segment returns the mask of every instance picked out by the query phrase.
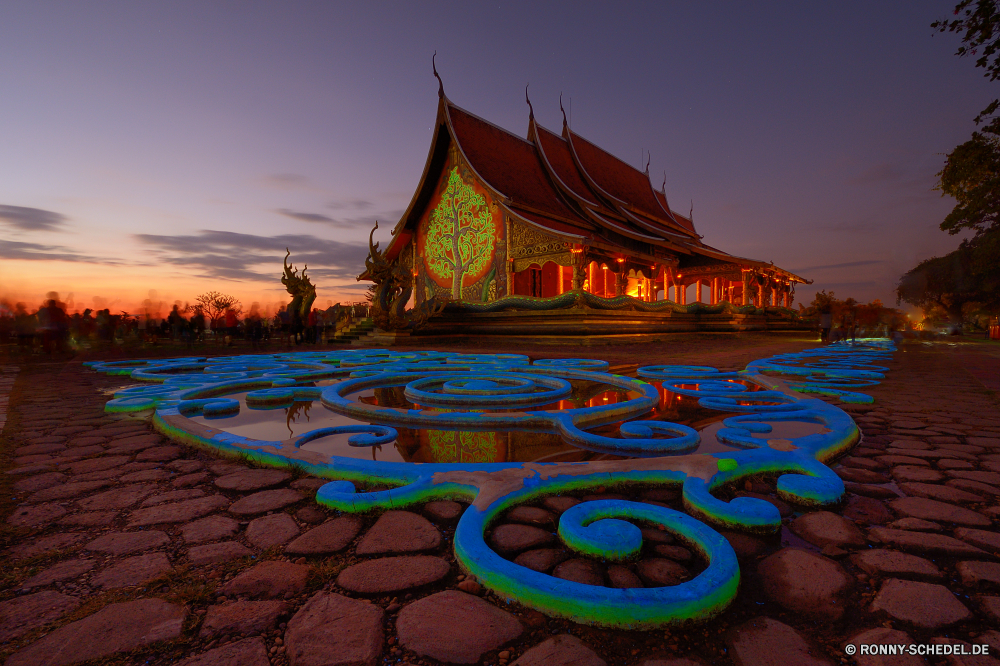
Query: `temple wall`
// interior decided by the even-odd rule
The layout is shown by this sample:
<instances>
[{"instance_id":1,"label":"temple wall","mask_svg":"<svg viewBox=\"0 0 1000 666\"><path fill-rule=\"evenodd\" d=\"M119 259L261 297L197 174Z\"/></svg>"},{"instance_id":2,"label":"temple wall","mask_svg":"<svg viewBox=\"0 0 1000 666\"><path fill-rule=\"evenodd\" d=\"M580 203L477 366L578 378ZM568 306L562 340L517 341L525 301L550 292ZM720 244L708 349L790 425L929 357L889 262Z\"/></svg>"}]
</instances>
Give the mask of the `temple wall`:
<instances>
[{"instance_id":1,"label":"temple wall","mask_svg":"<svg viewBox=\"0 0 1000 666\"><path fill-rule=\"evenodd\" d=\"M496 202L489 189L484 186L452 146L445 166L440 175L430 202L419 218L412 253L415 298L418 304L436 296L454 298L457 291L461 300L475 302L494 300L508 293L507 277L506 222L502 208Z\"/></svg>"}]
</instances>

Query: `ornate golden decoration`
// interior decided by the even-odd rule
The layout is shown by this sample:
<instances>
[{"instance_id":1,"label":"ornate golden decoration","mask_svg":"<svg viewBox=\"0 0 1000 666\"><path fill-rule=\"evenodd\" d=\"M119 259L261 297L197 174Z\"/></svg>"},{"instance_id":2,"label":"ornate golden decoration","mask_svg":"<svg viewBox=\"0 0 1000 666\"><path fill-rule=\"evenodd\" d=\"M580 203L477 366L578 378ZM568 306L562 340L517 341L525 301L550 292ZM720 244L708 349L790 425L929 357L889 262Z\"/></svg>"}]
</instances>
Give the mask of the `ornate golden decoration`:
<instances>
[{"instance_id":1,"label":"ornate golden decoration","mask_svg":"<svg viewBox=\"0 0 1000 666\"><path fill-rule=\"evenodd\" d=\"M511 219L510 230L510 257L516 260L522 258L567 253L570 249L570 244L543 233L534 228L530 227Z\"/></svg>"},{"instance_id":2,"label":"ornate golden decoration","mask_svg":"<svg viewBox=\"0 0 1000 666\"><path fill-rule=\"evenodd\" d=\"M574 264L573 254L569 252L563 252L558 254L534 255L527 257L515 258L513 262L513 272L519 272L525 270L533 264L540 266L544 263L550 261L562 266L572 267Z\"/></svg>"}]
</instances>

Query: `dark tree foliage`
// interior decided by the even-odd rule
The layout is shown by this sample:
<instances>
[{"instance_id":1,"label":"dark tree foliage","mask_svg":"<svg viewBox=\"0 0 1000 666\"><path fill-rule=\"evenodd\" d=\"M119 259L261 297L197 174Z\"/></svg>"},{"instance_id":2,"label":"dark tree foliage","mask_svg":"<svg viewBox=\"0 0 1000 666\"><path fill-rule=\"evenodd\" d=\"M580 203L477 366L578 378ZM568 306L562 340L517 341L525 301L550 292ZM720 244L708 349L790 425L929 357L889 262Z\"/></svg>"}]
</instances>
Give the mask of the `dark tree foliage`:
<instances>
[{"instance_id":1,"label":"dark tree foliage","mask_svg":"<svg viewBox=\"0 0 1000 666\"><path fill-rule=\"evenodd\" d=\"M974 119L977 124L989 119L987 126L948 154L944 168L939 172L937 189L956 200L956 205L939 226L951 234L972 230L975 236L962 242L960 247L947 255L926 260L902 276L897 287L897 303L904 301L922 308L926 314L936 311L943 313L951 322L960 323L971 313L992 311L1000 306L1000 117L992 117L1000 108L1000 100L995 100ZM961 44L956 53L960 57L975 57L975 66L985 70L985 75L991 82L1000 79L1000 5L997 0L962 0L954 7L953 18L935 21L930 26L939 32L949 32L961 35Z\"/></svg>"},{"instance_id":2,"label":"dark tree foliage","mask_svg":"<svg viewBox=\"0 0 1000 666\"><path fill-rule=\"evenodd\" d=\"M816 319L823 314L831 314L831 323L848 325L855 323L865 327L886 326L891 329L902 328L906 321L906 317L898 310L886 307L877 299L867 303L861 303L852 298L841 300L836 297L834 292L822 290L816 293L812 302L807 307L800 305L800 315L804 318Z\"/></svg>"},{"instance_id":3,"label":"dark tree foliage","mask_svg":"<svg viewBox=\"0 0 1000 666\"><path fill-rule=\"evenodd\" d=\"M997 303L997 268L982 264L980 247L966 240L959 248L945 256L929 259L922 262L901 277L896 290L898 303L904 301L921 308L926 312L936 309L942 310L953 323L961 323L969 311L969 306L995 307Z\"/></svg>"},{"instance_id":4,"label":"dark tree foliage","mask_svg":"<svg viewBox=\"0 0 1000 666\"><path fill-rule=\"evenodd\" d=\"M941 229L953 234L966 230L974 231L975 235L954 252L934 261L950 261L950 272L936 272L939 278L950 276L950 286L946 289L955 299L976 303L988 310L1000 309L1000 136L976 132L970 140L958 146L948 155L945 167L939 174L939 189L956 200L956 205L941 224ZM954 312L949 311L949 316L955 321ZM923 263L907 275L922 268ZM947 282L940 282L939 286L944 288Z\"/></svg>"},{"instance_id":5,"label":"dark tree foliage","mask_svg":"<svg viewBox=\"0 0 1000 666\"><path fill-rule=\"evenodd\" d=\"M995 0L961 0L955 7L953 14L956 18L937 20L930 25L939 32L949 32L962 34L962 42L955 54L961 57L976 56L975 66L986 70L985 75L991 82L1000 78L1000 8ZM975 119L978 124L990 117L1000 108L1000 100L994 100ZM1000 134L1000 118L991 118L988 128Z\"/></svg>"},{"instance_id":6,"label":"dark tree foliage","mask_svg":"<svg viewBox=\"0 0 1000 666\"><path fill-rule=\"evenodd\" d=\"M938 174L939 180L937 189L956 200L957 204L941 224L941 229L956 234L966 229L975 231L978 236L1000 229L1000 137L976 132L970 140L958 146L947 155L945 166Z\"/></svg>"}]
</instances>

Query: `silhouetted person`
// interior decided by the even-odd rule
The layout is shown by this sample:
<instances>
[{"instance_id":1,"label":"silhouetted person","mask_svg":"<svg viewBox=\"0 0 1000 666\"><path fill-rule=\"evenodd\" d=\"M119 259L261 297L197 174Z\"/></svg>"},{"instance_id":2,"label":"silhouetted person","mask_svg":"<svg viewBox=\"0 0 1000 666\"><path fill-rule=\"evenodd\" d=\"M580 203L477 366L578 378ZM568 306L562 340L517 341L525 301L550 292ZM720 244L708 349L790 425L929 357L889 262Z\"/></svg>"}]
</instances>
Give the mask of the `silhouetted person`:
<instances>
[{"instance_id":1,"label":"silhouetted person","mask_svg":"<svg viewBox=\"0 0 1000 666\"><path fill-rule=\"evenodd\" d=\"M832 326L832 312L828 309L823 309L820 314L821 342L830 342L830 333Z\"/></svg>"},{"instance_id":2,"label":"silhouetted person","mask_svg":"<svg viewBox=\"0 0 1000 666\"><path fill-rule=\"evenodd\" d=\"M59 301L57 292L50 292L47 296L47 300L37 313L38 323L38 329L42 336L43 348L48 353L66 350L69 331L69 320L64 305Z\"/></svg>"},{"instance_id":3,"label":"silhouetted person","mask_svg":"<svg viewBox=\"0 0 1000 666\"><path fill-rule=\"evenodd\" d=\"M15 305L14 317L15 323L14 323L18 347L23 352L30 352L33 345L37 323L36 315L30 314L27 310L25 303L20 302Z\"/></svg>"},{"instance_id":4,"label":"silhouetted person","mask_svg":"<svg viewBox=\"0 0 1000 666\"><path fill-rule=\"evenodd\" d=\"M186 322L180 312L178 304L175 303L167 318L170 328L170 335L172 340L177 340L180 336Z\"/></svg>"}]
</instances>

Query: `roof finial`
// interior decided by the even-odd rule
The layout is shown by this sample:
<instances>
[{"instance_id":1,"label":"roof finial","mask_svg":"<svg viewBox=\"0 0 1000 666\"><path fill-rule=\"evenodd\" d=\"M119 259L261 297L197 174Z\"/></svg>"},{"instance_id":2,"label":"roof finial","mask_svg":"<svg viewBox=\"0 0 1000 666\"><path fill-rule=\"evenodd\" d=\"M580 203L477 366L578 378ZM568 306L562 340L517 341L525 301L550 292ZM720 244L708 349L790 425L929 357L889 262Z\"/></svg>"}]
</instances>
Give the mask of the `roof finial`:
<instances>
[{"instance_id":1,"label":"roof finial","mask_svg":"<svg viewBox=\"0 0 1000 666\"><path fill-rule=\"evenodd\" d=\"M649 173L649 167L651 159L651 153L647 153L647 163L645 169L645 173L648 177Z\"/></svg>"},{"instance_id":2,"label":"roof finial","mask_svg":"<svg viewBox=\"0 0 1000 666\"><path fill-rule=\"evenodd\" d=\"M525 93L526 101L529 107L529 119L533 119L533 109L532 105L528 96L528 90L530 83L525 86Z\"/></svg>"},{"instance_id":3,"label":"roof finial","mask_svg":"<svg viewBox=\"0 0 1000 666\"><path fill-rule=\"evenodd\" d=\"M664 169L664 175L663 182L661 186L661 191L664 195L665 197L665 185L667 177Z\"/></svg>"},{"instance_id":4,"label":"roof finial","mask_svg":"<svg viewBox=\"0 0 1000 666\"><path fill-rule=\"evenodd\" d=\"M439 97L444 97L443 82L436 69L436 65L435 61L436 57L436 50L432 58L432 64L433 74L437 79L439 83Z\"/></svg>"},{"instance_id":5,"label":"roof finial","mask_svg":"<svg viewBox=\"0 0 1000 666\"><path fill-rule=\"evenodd\" d=\"M693 222L693 198L691 201L691 206L689 214L689 220Z\"/></svg>"},{"instance_id":6,"label":"roof finial","mask_svg":"<svg viewBox=\"0 0 1000 666\"><path fill-rule=\"evenodd\" d=\"M561 112L562 112L564 123L564 127L569 125L568 124L565 110L562 103L562 92L560 92L559 103Z\"/></svg>"}]
</instances>

